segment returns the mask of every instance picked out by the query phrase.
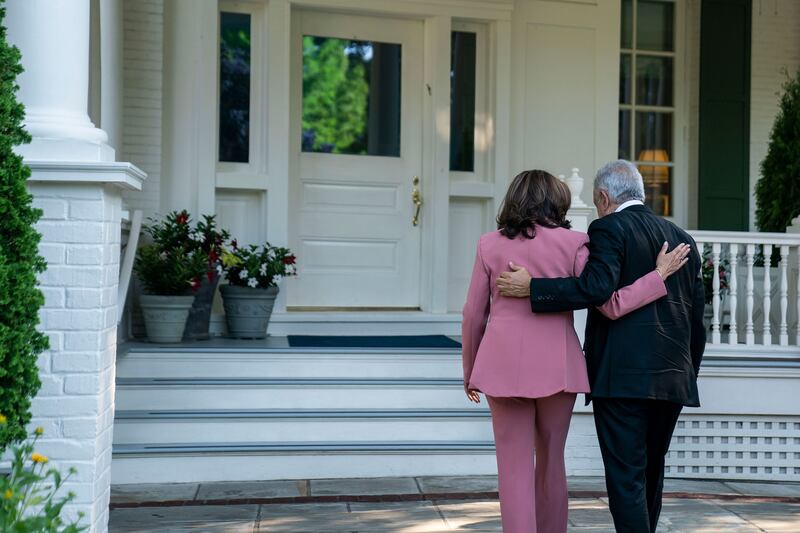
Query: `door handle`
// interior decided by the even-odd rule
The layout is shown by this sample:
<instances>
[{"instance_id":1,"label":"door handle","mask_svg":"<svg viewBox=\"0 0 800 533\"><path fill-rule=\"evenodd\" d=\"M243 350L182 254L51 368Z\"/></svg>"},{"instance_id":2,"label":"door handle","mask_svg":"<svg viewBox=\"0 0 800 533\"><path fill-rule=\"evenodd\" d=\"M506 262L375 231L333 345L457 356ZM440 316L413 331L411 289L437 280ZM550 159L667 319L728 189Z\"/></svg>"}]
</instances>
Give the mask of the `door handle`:
<instances>
[{"instance_id":1,"label":"door handle","mask_svg":"<svg viewBox=\"0 0 800 533\"><path fill-rule=\"evenodd\" d=\"M419 188L420 180L418 176L414 176L412 181L412 185L413 185L411 198L413 203L415 207L415 212L412 219L412 225L416 227L419 223L419 218L420 212L423 202L421 192Z\"/></svg>"}]
</instances>

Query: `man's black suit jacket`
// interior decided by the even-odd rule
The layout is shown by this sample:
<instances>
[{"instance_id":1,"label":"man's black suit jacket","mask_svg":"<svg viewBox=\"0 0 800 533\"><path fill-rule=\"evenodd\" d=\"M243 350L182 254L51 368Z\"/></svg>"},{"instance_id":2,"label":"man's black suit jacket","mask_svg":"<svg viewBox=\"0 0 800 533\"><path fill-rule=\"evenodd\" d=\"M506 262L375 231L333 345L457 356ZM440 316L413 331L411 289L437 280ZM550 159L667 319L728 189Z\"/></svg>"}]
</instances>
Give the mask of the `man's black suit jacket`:
<instances>
[{"instance_id":1,"label":"man's black suit jacket","mask_svg":"<svg viewBox=\"0 0 800 533\"><path fill-rule=\"evenodd\" d=\"M590 257L580 278L531 279L531 306L533 312L552 312L589 308L584 346L591 388L591 397L606 398L632 398L666 400L688 406L699 406L697 377L706 341L703 321L704 289L701 273L701 259L693 239L679 227L657 216L647 206L635 205L596 220L588 228ZM681 242L693 245L688 264L666 280L668 295L613 322L594 308L605 303L616 289L629 285L655 268L656 257L665 240L673 248Z\"/></svg>"}]
</instances>

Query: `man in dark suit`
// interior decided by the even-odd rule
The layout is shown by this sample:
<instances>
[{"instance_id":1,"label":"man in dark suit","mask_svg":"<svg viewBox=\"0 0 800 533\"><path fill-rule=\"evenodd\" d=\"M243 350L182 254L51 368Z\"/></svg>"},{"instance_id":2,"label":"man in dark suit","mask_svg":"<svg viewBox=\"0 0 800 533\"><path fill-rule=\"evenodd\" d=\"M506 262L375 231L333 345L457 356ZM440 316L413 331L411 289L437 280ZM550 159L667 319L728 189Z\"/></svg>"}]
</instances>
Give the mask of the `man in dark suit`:
<instances>
[{"instance_id":1,"label":"man in dark suit","mask_svg":"<svg viewBox=\"0 0 800 533\"><path fill-rule=\"evenodd\" d=\"M501 295L515 297L530 297L532 312L558 312L589 307L584 347L591 389L586 402L594 401L594 418L604 463L610 508L617 532L655 533L661 509L665 458L682 406L699 407L697 379L706 339L703 322L704 296L700 257L693 239L676 225L657 216L643 204L644 190L641 174L631 162L619 160L607 164L597 172L594 187L594 200L599 216L589 227L589 260L580 278L534 279L523 269L514 267L512 272L503 273L497 281ZM692 247L687 266L666 280L668 295L615 321L609 320L594 308L607 301L615 290L630 284L655 268L655 257L665 242L672 244L690 243Z\"/></svg>"}]
</instances>

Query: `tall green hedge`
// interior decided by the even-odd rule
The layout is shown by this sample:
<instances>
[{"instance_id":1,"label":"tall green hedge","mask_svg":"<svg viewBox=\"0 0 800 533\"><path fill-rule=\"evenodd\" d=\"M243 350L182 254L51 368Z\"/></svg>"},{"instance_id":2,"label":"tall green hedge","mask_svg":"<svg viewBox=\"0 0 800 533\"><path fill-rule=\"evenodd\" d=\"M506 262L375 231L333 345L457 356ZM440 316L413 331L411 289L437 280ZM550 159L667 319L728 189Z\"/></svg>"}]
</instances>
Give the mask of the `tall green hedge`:
<instances>
[{"instance_id":1,"label":"tall green hedge","mask_svg":"<svg viewBox=\"0 0 800 533\"><path fill-rule=\"evenodd\" d=\"M794 79L789 79L784 85L784 92L781 98L778 112L771 133L767 157L761 162L761 176L756 187L756 213L757 225L761 231L774 232L784 232L791 222L800 212L800 70Z\"/></svg>"},{"instance_id":2,"label":"tall green hedge","mask_svg":"<svg viewBox=\"0 0 800 533\"><path fill-rule=\"evenodd\" d=\"M31 171L13 150L15 146L30 142L30 135L23 129L24 107L16 100L16 78L22 72L19 50L8 43L5 26L5 8L0 0L0 414L7 416L7 424L0 434L0 450L13 441L26 438L25 424L30 420L30 403L40 386L37 361L40 353L47 348L47 338L37 330L38 312L44 300L37 286L37 274L45 270L45 262L38 254L39 235L33 226L40 217L40 211L32 207L32 198L25 186Z\"/></svg>"}]
</instances>

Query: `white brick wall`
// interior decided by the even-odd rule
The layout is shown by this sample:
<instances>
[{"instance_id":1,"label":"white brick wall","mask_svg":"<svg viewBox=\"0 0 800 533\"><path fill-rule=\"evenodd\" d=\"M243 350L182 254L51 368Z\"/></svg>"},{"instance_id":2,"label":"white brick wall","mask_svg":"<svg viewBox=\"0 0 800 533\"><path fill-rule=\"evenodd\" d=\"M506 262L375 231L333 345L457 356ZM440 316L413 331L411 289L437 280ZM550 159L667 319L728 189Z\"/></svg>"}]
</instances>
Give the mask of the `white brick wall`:
<instances>
[{"instance_id":1,"label":"white brick wall","mask_svg":"<svg viewBox=\"0 0 800 533\"><path fill-rule=\"evenodd\" d=\"M125 193L123 197L127 206L132 209L143 209L146 218L160 211L160 201L162 136L161 132L163 61L163 0L124 0L123 13L124 42L123 55L124 84L123 105L123 130L122 145L118 160L129 161L143 170L149 176L142 191Z\"/></svg>"},{"instance_id":2,"label":"white brick wall","mask_svg":"<svg viewBox=\"0 0 800 533\"><path fill-rule=\"evenodd\" d=\"M779 95L783 82L787 79L783 72L786 68L791 76L796 75L800 66L800 2L796 0L753 0L751 76L750 171L751 191L760 177L760 164L767 152L769 136L778 108ZM755 230L755 197L751 194L751 228Z\"/></svg>"},{"instance_id":3,"label":"white brick wall","mask_svg":"<svg viewBox=\"0 0 800 533\"><path fill-rule=\"evenodd\" d=\"M118 189L100 184L34 182L28 186L35 198L34 203L45 212L37 227L43 236L41 250L48 262L48 268L40 277L41 288L45 296L45 304L40 314L42 328L50 338L50 349L41 355L39 362L42 387L32 406L33 417L32 426L44 426L45 433L37 449L51 458L53 464L65 470L73 466L78 469L78 475L66 485L78 495L69 512L83 511L93 531L105 531L108 517L109 490L114 394L113 384L116 349L116 292L118 283L121 198Z\"/></svg>"}]
</instances>

